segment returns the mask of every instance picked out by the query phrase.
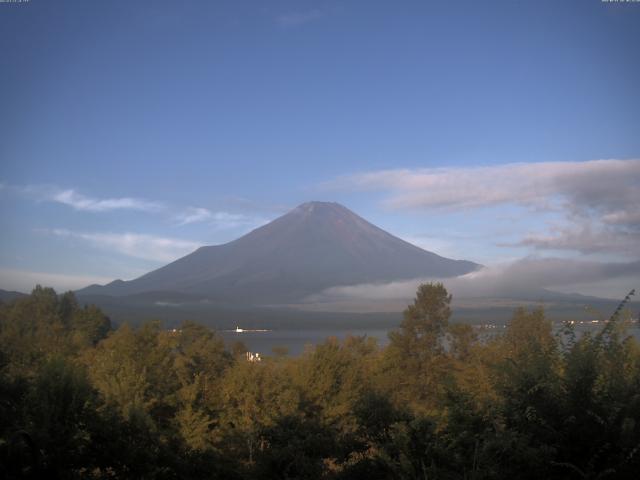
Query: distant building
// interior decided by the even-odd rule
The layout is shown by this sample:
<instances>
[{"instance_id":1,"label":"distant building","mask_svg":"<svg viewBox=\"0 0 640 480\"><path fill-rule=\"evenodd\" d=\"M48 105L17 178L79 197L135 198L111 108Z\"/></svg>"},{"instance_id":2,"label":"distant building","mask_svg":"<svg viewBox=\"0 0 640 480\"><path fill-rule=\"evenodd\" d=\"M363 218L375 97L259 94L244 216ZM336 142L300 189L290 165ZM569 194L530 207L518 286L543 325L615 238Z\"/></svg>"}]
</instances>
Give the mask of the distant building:
<instances>
[{"instance_id":1,"label":"distant building","mask_svg":"<svg viewBox=\"0 0 640 480\"><path fill-rule=\"evenodd\" d=\"M261 362L261 360L260 353L255 353L255 354L251 352L246 352L246 355L247 361L252 362Z\"/></svg>"}]
</instances>

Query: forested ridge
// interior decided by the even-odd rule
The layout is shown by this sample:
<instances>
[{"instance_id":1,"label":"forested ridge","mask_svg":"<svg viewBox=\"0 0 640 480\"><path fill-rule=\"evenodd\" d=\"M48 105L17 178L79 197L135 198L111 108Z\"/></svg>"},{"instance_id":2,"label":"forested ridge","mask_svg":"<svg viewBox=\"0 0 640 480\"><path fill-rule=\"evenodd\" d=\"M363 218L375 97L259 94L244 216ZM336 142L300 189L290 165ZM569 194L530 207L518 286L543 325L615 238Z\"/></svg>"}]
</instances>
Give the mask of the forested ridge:
<instances>
[{"instance_id":1,"label":"forested ridge","mask_svg":"<svg viewBox=\"0 0 640 480\"><path fill-rule=\"evenodd\" d=\"M125 324L114 330L107 316L95 306L80 306L71 291L60 296L50 288L36 287L30 296L0 304L0 474L1 478L96 479L551 479L636 478L640 467L640 345L626 330L628 317L621 308L597 333L576 336L569 325L557 333L543 311L518 309L502 335L481 339L470 325L449 323L451 298L442 284L423 284L385 349L372 338L350 337L341 342L331 338L294 358L281 349L259 362L248 362L242 344L226 345L213 330L188 321L175 331L164 330L158 321L135 328Z\"/></svg>"}]
</instances>

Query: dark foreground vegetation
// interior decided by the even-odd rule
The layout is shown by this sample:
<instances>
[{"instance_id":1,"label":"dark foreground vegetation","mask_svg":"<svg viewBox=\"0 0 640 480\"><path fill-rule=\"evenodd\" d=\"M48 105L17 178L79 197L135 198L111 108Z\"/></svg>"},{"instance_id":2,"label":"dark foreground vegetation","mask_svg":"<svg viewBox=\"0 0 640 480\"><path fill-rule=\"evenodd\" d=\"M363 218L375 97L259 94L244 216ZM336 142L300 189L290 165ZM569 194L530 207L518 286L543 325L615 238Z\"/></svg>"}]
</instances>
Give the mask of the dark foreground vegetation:
<instances>
[{"instance_id":1,"label":"dark foreground vegetation","mask_svg":"<svg viewBox=\"0 0 640 480\"><path fill-rule=\"evenodd\" d=\"M640 345L624 332L624 321L618 313L598 334L575 337L570 329L557 335L542 311L517 310L504 334L482 342L468 325L448 324L450 297L441 284L421 286L399 329L390 335L390 344L381 350L371 338L349 338L341 343L331 339L296 358L288 358L283 350L257 363L247 361L241 344L227 350L216 333L196 324L184 323L178 332L165 331L154 321L135 329L126 325L112 331L108 318L96 307L80 307L71 292L58 297L52 289L37 287L30 296L0 306L0 476L5 478L248 479L507 479L636 478L640 468Z\"/></svg>"}]
</instances>

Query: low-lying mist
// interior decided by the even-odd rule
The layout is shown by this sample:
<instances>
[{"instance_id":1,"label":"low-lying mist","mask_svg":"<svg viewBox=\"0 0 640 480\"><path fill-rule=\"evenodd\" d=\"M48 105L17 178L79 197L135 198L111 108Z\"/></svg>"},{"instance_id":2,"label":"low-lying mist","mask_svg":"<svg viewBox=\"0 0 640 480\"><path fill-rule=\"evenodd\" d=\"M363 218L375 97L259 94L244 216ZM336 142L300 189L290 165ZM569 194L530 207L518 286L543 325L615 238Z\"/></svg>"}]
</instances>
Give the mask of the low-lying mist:
<instances>
[{"instance_id":1,"label":"low-lying mist","mask_svg":"<svg viewBox=\"0 0 640 480\"><path fill-rule=\"evenodd\" d=\"M607 280L627 286L620 291L602 291L596 296L618 298L639 283L640 271L640 262L623 263L615 262L608 263L557 258L540 258L531 257L511 262L484 267L476 271L454 278L418 278L381 284L366 284L332 287L317 295L308 298L310 302L331 302L353 300L386 301L412 298L418 285L427 282L438 281L443 282L455 298L507 298L530 299L540 298L541 293L550 294L547 289L558 293L570 291L573 286L586 286Z\"/></svg>"}]
</instances>

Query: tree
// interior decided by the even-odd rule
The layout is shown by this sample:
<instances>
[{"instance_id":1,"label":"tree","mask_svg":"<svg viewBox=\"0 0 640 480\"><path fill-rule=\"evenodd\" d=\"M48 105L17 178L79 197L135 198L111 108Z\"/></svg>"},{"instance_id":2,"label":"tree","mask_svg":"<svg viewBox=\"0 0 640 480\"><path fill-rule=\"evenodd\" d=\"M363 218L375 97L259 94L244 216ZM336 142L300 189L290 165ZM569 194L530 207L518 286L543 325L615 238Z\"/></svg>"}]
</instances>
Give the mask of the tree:
<instances>
[{"instance_id":1,"label":"tree","mask_svg":"<svg viewBox=\"0 0 640 480\"><path fill-rule=\"evenodd\" d=\"M451 297L441 283L420 284L413 304L408 306L403 313L404 318L400 326L400 331L391 332L389 336L391 343L391 348L399 350L404 357L411 358L420 361L440 352L442 347L439 341L445 333L451 313L450 307Z\"/></svg>"},{"instance_id":2,"label":"tree","mask_svg":"<svg viewBox=\"0 0 640 480\"><path fill-rule=\"evenodd\" d=\"M424 410L432 407L438 392L441 378L447 370L447 361L443 354L443 341L451 314L450 305L452 297L441 283L428 283L419 286L414 303L403 312L404 318L398 331L389 332L390 343L385 353L383 381L397 402L410 404L416 408Z\"/></svg>"},{"instance_id":3,"label":"tree","mask_svg":"<svg viewBox=\"0 0 640 480\"><path fill-rule=\"evenodd\" d=\"M232 356L224 350L224 341L209 328L190 322L184 322L175 336L176 346L173 352L173 364L172 369L176 374L180 387L176 394L178 402L178 409L175 419L180 433L185 442L191 449L199 451L207 450L212 445L212 438L211 431L215 423L214 416L221 402L220 393L221 376L232 363Z\"/></svg>"},{"instance_id":4,"label":"tree","mask_svg":"<svg viewBox=\"0 0 640 480\"><path fill-rule=\"evenodd\" d=\"M87 426L93 423L92 417L95 416L95 396L83 369L61 359L56 359L45 364L38 374L24 404L27 430L44 457L42 463L50 476L71 469L79 469L92 461L84 455L91 440L91 434Z\"/></svg>"},{"instance_id":5,"label":"tree","mask_svg":"<svg viewBox=\"0 0 640 480\"><path fill-rule=\"evenodd\" d=\"M258 363L239 360L232 368L226 371L221 389L223 404L221 423L224 444L238 459L245 458L249 464L253 464L256 452L264 448L266 444L260 433L276 424L279 418L296 414L300 405L300 393L290 382L291 374L282 363L265 361Z\"/></svg>"},{"instance_id":6,"label":"tree","mask_svg":"<svg viewBox=\"0 0 640 480\"><path fill-rule=\"evenodd\" d=\"M161 420L166 423L172 415L164 413L168 404L174 403L174 396L178 386L175 377L175 370L171 368L171 356L172 346L166 337L160 335L159 326L155 323L148 323L136 330L125 324L87 353L84 358L93 384L101 393L107 404L117 407L125 418L135 415Z\"/></svg>"},{"instance_id":7,"label":"tree","mask_svg":"<svg viewBox=\"0 0 640 480\"><path fill-rule=\"evenodd\" d=\"M68 291L61 295L59 299L58 306L58 313L61 319L66 326L70 325L72 317L78 309L78 303L75 295L72 291Z\"/></svg>"},{"instance_id":8,"label":"tree","mask_svg":"<svg viewBox=\"0 0 640 480\"><path fill-rule=\"evenodd\" d=\"M71 352L68 336L68 329L60 319L57 296L54 290L50 288L44 288L38 285L28 297L20 298L0 309L0 349L8 358L7 373L9 377L25 375L31 377L35 376L39 367L55 356L67 354Z\"/></svg>"},{"instance_id":9,"label":"tree","mask_svg":"<svg viewBox=\"0 0 640 480\"><path fill-rule=\"evenodd\" d=\"M333 431L319 422L317 418L298 415L290 415L278 418L274 425L265 428L261 431L260 436L268 447L258 451L256 456L255 475L251 478L277 479L326 478L327 463L323 459L331 458L335 449L336 438Z\"/></svg>"},{"instance_id":10,"label":"tree","mask_svg":"<svg viewBox=\"0 0 640 480\"><path fill-rule=\"evenodd\" d=\"M358 352L358 344L351 340L345 340L345 345L341 345L335 337L331 337L302 358L298 366L299 370L296 378L305 396L321 413L324 423L335 427L346 433L354 429L355 419L352 413L354 405L365 386L362 354Z\"/></svg>"}]
</instances>

